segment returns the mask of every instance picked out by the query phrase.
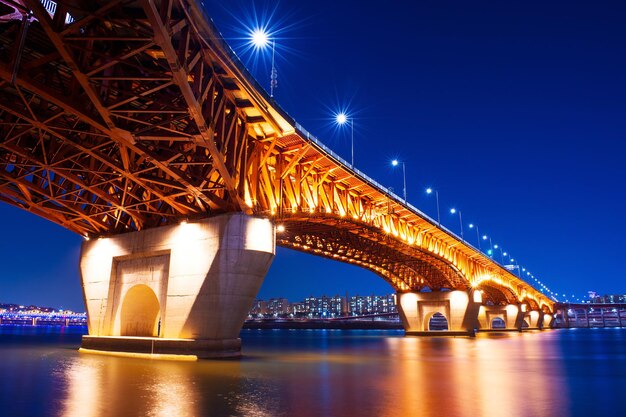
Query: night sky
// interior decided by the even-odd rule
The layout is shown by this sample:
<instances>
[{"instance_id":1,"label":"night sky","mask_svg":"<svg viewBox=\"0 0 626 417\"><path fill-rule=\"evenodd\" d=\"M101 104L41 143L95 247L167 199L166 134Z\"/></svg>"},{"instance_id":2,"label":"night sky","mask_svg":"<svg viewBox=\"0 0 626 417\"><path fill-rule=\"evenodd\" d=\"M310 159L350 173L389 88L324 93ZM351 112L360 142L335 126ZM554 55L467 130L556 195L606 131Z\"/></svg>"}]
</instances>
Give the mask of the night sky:
<instances>
[{"instance_id":1,"label":"night sky","mask_svg":"<svg viewBox=\"0 0 626 417\"><path fill-rule=\"evenodd\" d=\"M626 293L626 276L624 269L626 222L626 143L626 2L578 1L410 1L380 2L323 0L286 2L241 0L203 2L224 37L261 84L269 90L270 52L254 52L249 46L246 33L257 24L268 26L276 43L276 65L279 73L276 101L304 127L346 159L350 159L349 128L336 129L332 114L344 109L355 122L355 166L401 195L403 173L389 164L394 157L406 163L408 201L431 216L436 217L435 199L424 192L429 185L439 191L443 224L458 233L459 219L448 212L452 206L462 211L466 238L476 246L476 231L466 228L471 221L554 291L582 298L589 289L604 293ZM77 266L82 238L40 218L0 203L1 241L0 302L31 303L84 310ZM391 287L373 273L352 266L280 248L258 297L262 298L284 296L293 301L312 295L391 293Z\"/></svg>"}]
</instances>

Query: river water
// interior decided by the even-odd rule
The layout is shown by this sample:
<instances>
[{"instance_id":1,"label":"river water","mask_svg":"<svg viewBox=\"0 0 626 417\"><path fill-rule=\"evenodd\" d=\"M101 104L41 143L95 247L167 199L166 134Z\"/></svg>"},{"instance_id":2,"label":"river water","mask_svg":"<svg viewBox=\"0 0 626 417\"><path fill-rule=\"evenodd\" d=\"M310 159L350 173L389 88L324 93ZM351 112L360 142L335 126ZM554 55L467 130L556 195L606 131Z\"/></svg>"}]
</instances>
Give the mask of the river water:
<instances>
[{"instance_id":1,"label":"river water","mask_svg":"<svg viewBox=\"0 0 626 417\"><path fill-rule=\"evenodd\" d=\"M521 333L481 334L475 338L430 338L404 337L401 331L291 330L245 330L241 333L245 357L240 360L185 362L122 358L77 353L82 328L0 326L0 416L70 416L74 417L137 416L481 416L487 417L574 416L626 416L626 331L619 329L576 329Z\"/></svg>"}]
</instances>

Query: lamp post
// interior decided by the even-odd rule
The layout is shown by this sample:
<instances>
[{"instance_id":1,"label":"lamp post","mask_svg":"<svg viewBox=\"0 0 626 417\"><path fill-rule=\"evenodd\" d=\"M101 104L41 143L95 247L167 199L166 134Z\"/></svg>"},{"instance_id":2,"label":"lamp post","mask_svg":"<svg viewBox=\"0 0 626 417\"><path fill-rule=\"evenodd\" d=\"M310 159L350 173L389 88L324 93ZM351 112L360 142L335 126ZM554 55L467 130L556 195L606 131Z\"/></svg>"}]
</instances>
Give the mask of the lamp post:
<instances>
[{"instance_id":1,"label":"lamp post","mask_svg":"<svg viewBox=\"0 0 626 417\"><path fill-rule=\"evenodd\" d=\"M458 212L460 225L461 234L461 238L463 242L464 240L463 226L462 219L462 215L460 210L456 210L455 208L451 208L450 211L451 214L454 214Z\"/></svg>"},{"instance_id":2,"label":"lamp post","mask_svg":"<svg viewBox=\"0 0 626 417\"><path fill-rule=\"evenodd\" d=\"M510 262L515 265L515 267L518 271L518 277L522 278L522 273L520 265L516 262L514 258L512 258L511 257Z\"/></svg>"},{"instance_id":3,"label":"lamp post","mask_svg":"<svg viewBox=\"0 0 626 417\"><path fill-rule=\"evenodd\" d=\"M480 236L479 229L478 225L475 225L471 223L470 222L469 227L470 229L475 228L476 230L477 237L478 249L481 250L480 241Z\"/></svg>"},{"instance_id":4,"label":"lamp post","mask_svg":"<svg viewBox=\"0 0 626 417\"><path fill-rule=\"evenodd\" d=\"M269 35L265 30L261 28L256 28L251 34L251 42L256 49L264 49L270 43L270 39ZM271 62L270 83L270 97L273 98L274 96L274 91L277 87L277 70L275 64L275 47L276 43L275 40L272 40L272 58Z\"/></svg>"},{"instance_id":5,"label":"lamp post","mask_svg":"<svg viewBox=\"0 0 626 417\"><path fill-rule=\"evenodd\" d=\"M439 198L438 194L438 190L434 190L430 187L426 189L426 193L429 194L435 193L436 201L437 214L437 218L438 226L441 226L440 217Z\"/></svg>"},{"instance_id":6,"label":"lamp post","mask_svg":"<svg viewBox=\"0 0 626 417\"><path fill-rule=\"evenodd\" d=\"M349 122L350 122L351 128L351 167L354 168L354 118L352 117L348 119L348 116L344 113L342 112L337 114L335 119L337 124L339 125L343 125Z\"/></svg>"},{"instance_id":7,"label":"lamp post","mask_svg":"<svg viewBox=\"0 0 626 417\"><path fill-rule=\"evenodd\" d=\"M272 64L270 76L270 97L273 98L274 96L274 91L276 87L277 89L277 76L278 78L277 70L275 66L275 40L273 40L272 43Z\"/></svg>"},{"instance_id":8,"label":"lamp post","mask_svg":"<svg viewBox=\"0 0 626 417\"><path fill-rule=\"evenodd\" d=\"M503 251L502 247L497 244L493 245L494 249L499 249L501 254L501 262L504 262L504 258Z\"/></svg>"},{"instance_id":9,"label":"lamp post","mask_svg":"<svg viewBox=\"0 0 626 417\"><path fill-rule=\"evenodd\" d=\"M402 164L403 178L403 191L404 201L406 205L407 200L406 181L406 177L405 164L403 161L399 161L395 159L393 160L392 161L392 166L396 166L401 163Z\"/></svg>"},{"instance_id":10,"label":"lamp post","mask_svg":"<svg viewBox=\"0 0 626 417\"><path fill-rule=\"evenodd\" d=\"M489 256L492 257L493 255L493 246L491 237L486 236L488 235L483 235L482 238L484 241L489 240L490 248L488 251Z\"/></svg>"}]
</instances>

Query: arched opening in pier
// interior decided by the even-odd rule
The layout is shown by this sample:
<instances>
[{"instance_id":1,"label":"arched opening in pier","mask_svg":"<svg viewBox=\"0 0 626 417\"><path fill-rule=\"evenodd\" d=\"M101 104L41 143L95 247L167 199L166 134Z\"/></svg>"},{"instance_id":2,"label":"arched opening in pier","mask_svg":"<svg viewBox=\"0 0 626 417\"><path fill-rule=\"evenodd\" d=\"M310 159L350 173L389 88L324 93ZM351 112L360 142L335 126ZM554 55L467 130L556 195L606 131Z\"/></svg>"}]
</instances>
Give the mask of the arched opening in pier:
<instances>
[{"instance_id":1,"label":"arched opening in pier","mask_svg":"<svg viewBox=\"0 0 626 417\"><path fill-rule=\"evenodd\" d=\"M428 331L442 331L449 330L448 321L444 315L439 312L435 312L430 318L428 322Z\"/></svg>"},{"instance_id":2,"label":"arched opening in pier","mask_svg":"<svg viewBox=\"0 0 626 417\"><path fill-rule=\"evenodd\" d=\"M527 320L525 320L527 319L523 320L522 327L523 328L529 328L529 324Z\"/></svg>"},{"instance_id":3,"label":"arched opening in pier","mask_svg":"<svg viewBox=\"0 0 626 417\"><path fill-rule=\"evenodd\" d=\"M158 327L160 308L159 302L153 290L146 285L141 284L133 287L127 292L122 305L121 316L121 336L155 337L158 336Z\"/></svg>"},{"instance_id":4,"label":"arched opening in pier","mask_svg":"<svg viewBox=\"0 0 626 417\"><path fill-rule=\"evenodd\" d=\"M504 320L503 319L499 317L495 317L492 321L491 324L491 328L494 329L504 329L506 328L506 324Z\"/></svg>"}]
</instances>

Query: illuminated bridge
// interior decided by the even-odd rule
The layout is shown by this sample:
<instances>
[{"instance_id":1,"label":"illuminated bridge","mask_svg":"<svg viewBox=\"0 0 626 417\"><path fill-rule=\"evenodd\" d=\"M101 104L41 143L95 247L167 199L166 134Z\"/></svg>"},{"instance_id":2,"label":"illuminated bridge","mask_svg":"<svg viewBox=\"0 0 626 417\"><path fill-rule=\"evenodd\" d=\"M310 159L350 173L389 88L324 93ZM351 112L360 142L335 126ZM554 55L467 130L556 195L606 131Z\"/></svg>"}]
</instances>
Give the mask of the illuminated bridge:
<instances>
[{"instance_id":1,"label":"illuminated bridge","mask_svg":"<svg viewBox=\"0 0 626 417\"><path fill-rule=\"evenodd\" d=\"M368 268L391 284L398 293L402 320L408 334L429 333L428 322L436 312L445 315L451 334L471 334L476 329L490 329L495 319L510 329L549 327L554 304L546 296L344 161L294 121L263 91L222 39L198 0L58 0L0 0L0 199L85 236L80 265L90 333L82 341L86 349L188 354L202 357L237 355L241 346L237 335L273 258L277 245Z\"/></svg>"}]
</instances>

